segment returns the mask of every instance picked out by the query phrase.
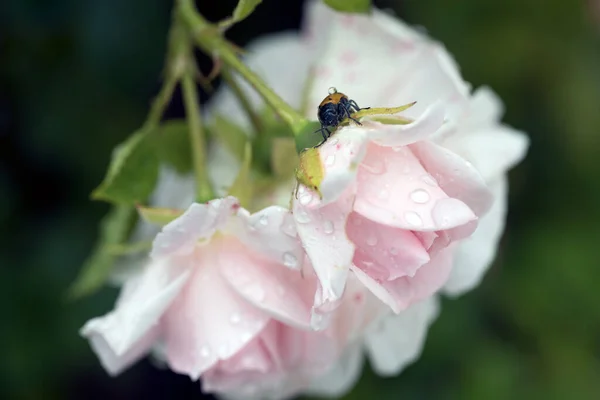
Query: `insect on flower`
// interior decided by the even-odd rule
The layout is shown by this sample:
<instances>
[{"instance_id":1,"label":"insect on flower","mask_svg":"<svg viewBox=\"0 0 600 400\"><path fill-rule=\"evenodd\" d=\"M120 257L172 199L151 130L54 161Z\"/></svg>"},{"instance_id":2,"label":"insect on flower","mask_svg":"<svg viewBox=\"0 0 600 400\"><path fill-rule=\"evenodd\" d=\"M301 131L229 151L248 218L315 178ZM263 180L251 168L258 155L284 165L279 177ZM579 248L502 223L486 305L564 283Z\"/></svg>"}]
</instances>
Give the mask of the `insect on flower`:
<instances>
[{"instance_id":1,"label":"insect on flower","mask_svg":"<svg viewBox=\"0 0 600 400\"><path fill-rule=\"evenodd\" d=\"M318 107L318 119L321 124L321 128L314 132L319 132L322 134L324 141L332 134L328 127L336 127L344 120L348 118L361 125L359 121L351 117L351 113L361 110L356 102L348 98L345 94L338 92L334 86L329 89L329 95L322 101Z\"/></svg>"}]
</instances>

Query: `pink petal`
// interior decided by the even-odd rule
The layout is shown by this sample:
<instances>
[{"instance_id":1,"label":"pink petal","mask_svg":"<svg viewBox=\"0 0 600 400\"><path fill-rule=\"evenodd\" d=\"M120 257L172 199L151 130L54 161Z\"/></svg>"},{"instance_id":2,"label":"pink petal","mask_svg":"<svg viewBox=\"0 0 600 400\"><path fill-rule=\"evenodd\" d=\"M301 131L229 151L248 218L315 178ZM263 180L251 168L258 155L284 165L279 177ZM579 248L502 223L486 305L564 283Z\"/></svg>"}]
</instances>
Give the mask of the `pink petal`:
<instances>
[{"instance_id":1,"label":"pink petal","mask_svg":"<svg viewBox=\"0 0 600 400\"><path fill-rule=\"evenodd\" d=\"M463 203L456 199L450 198L438 187L436 182L424 169L408 147L388 148L371 144L358 174L358 187L354 210L365 217L384 225L416 231L432 231L456 227L475 219L473 212Z\"/></svg>"},{"instance_id":2,"label":"pink petal","mask_svg":"<svg viewBox=\"0 0 600 400\"><path fill-rule=\"evenodd\" d=\"M311 194L310 202L304 203L300 200L293 200L293 212L297 227L298 234L316 273L323 292L317 291L315 309L331 306L340 300L344 290L349 268L351 264L354 251L354 245L346 235L346 222L351 211L354 197L354 186L347 188L345 192L336 202L321 206L318 196ZM304 196L308 189L301 186L299 190L299 197Z\"/></svg>"},{"instance_id":3,"label":"pink petal","mask_svg":"<svg viewBox=\"0 0 600 400\"><path fill-rule=\"evenodd\" d=\"M231 289L219 273L217 253L219 249L214 239L209 245L201 247L194 255L194 273L187 286L165 314L162 321L166 350L166 354L169 365L174 371L188 375L194 380L220 360L224 360L233 356L265 327L270 317L247 302ZM261 296L265 289L260 284L247 288L248 292L253 291L256 296Z\"/></svg>"},{"instance_id":4,"label":"pink petal","mask_svg":"<svg viewBox=\"0 0 600 400\"><path fill-rule=\"evenodd\" d=\"M215 199L206 204L193 203L186 212L179 217L163 227L162 231L156 237L153 243L153 248L150 256L155 259L166 256L181 255L188 255L193 252L199 240L208 240L219 229L224 228L227 221L230 216L239 209L239 203L236 198L230 196L222 199Z\"/></svg>"},{"instance_id":5,"label":"pink petal","mask_svg":"<svg viewBox=\"0 0 600 400\"><path fill-rule=\"evenodd\" d=\"M93 319L87 322L81 330L81 335L90 339L92 347L109 373L116 374L120 372L145 354L153 343L157 336L156 325L163 314L183 288L189 277L189 271L174 266L161 261L148 265L138 280L132 281L125 285L123 295L120 299L115 310L102 317Z\"/></svg>"},{"instance_id":6,"label":"pink petal","mask_svg":"<svg viewBox=\"0 0 600 400\"><path fill-rule=\"evenodd\" d=\"M359 280L394 311L398 313L407 308L412 304L431 295L441 288L447 280L451 270L452 265L453 247L449 247L442 250L428 263L422 266L417 272L414 277L405 277L396 279L392 281L382 281L374 279L356 266L352 266L352 270Z\"/></svg>"},{"instance_id":7,"label":"pink petal","mask_svg":"<svg viewBox=\"0 0 600 400\"><path fill-rule=\"evenodd\" d=\"M222 276L231 287L236 292L249 303L277 319L292 326L306 329L310 328L310 311L312 304L312 297L316 288L316 282L302 277L300 273L288 269L280 262L275 262L260 256L234 239L224 239L220 241L220 246L216 261Z\"/></svg>"},{"instance_id":8,"label":"pink petal","mask_svg":"<svg viewBox=\"0 0 600 400\"><path fill-rule=\"evenodd\" d=\"M368 133L368 137L381 146L391 147L408 145L428 138L436 132L443 124L445 113L444 108L440 102L436 102L425 110L423 114L412 123L405 125L389 125L378 123L370 123L378 125L376 129ZM370 126L368 122L365 122L364 126Z\"/></svg>"},{"instance_id":9,"label":"pink petal","mask_svg":"<svg viewBox=\"0 0 600 400\"><path fill-rule=\"evenodd\" d=\"M365 335L365 342L368 355L374 370L381 376L396 376L408 365L418 358L424 345L428 329L439 313L439 307L438 300L434 295L412 305L407 309L396 315L390 314L370 326Z\"/></svg>"},{"instance_id":10,"label":"pink petal","mask_svg":"<svg viewBox=\"0 0 600 400\"><path fill-rule=\"evenodd\" d=\"M270 206L251 215L246 210L240 209L236 221L230 224L229 231L236 236L248 247L254 251L276 262L294 270L301 270L304 252L300 242L297 237L295 222L289 209L277 206Z\"/></svg>"},{"instance_id":11,"label":"pink petal","mask_svg":"<svg viewBox=\"0 0 600 400\"><path fill-rule=\"evenodd\" d=\"M493 261L504 229L507 207L507 182L505 178L493 182L490 186L496 200L487 214L480 220L476 231L469 237L458 244L453 268L449 279L444 288L445 293L455 296L462 294L479 284L485 273Z\"/></svg>"},{"instance_id":12,"label":"pink petal","mask_svg":"<svg viewBox=\"0 0 600 400\"><path fill-rule=\"evenodd\" d=\"M434 176L440 186L448 196L463 202L478 216L484 215L489 209L493 201L493 197L485 182L479 173L472 164L451 151L427 140L410 146L413 152L418 158L425 169Z\"/></svg>"},{"instance_id":13,"label":"pink petal","mask_svg":"<svg viewBox=\"0 0 600 400\"><path fill-rule=\"evenodd\" d=\"M427 251L411 231L401 229L379 224L369 220L356 213L351 213L347 229L348 237L353 241L356 247L354 258L354 264L375 278L383 280L393 280L399 277L408 276L414 276L417 270L430 259Z\"/></svg>"},{"instance_id":14,"label":"pink petal","mask_svg":"<svg viewBox=\"0 0 600 400\"><path fill-rule=\"evenodd\" d=\"M321 205L327 204L336 200L356 178L357 168L365 154L367 146L367 135L371 134L370 130L364 126L358 126L350 125L339 130L319 148L319 153L322 164L324 168L324 178L320 185L320 191L322 195ZM300 197L301 202L307 203L306 196Z\"/></svg>"}]
</instances>

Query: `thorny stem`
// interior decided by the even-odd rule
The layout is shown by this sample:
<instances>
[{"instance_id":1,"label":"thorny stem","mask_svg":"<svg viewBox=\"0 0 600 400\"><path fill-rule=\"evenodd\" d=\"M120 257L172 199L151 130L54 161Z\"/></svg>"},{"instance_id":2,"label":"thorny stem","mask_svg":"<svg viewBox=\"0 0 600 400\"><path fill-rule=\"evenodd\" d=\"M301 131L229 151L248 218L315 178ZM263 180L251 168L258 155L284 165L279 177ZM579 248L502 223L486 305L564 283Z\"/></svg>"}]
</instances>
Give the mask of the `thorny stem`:
<instances>
[{"instance_id":1,"label":"thorny stem","mask_svg":"<svg viewBox=\"0 0 600 400\"><path fill-rule=\"evenodd\" d=\"M228 67L241 75L260 95L264 100L288 125L297 136L307 126L308 122L305 118L282 99L270 88L264 83L262 79L251 70L239 59L233 46L222 37L220 33L219 28L211 24L198 13L192 0L178 0L178 9L192 33L192 35L198 46L204 50L207 54L212 54L222 59L223 63Z\"/></svg>"}]
</instances>

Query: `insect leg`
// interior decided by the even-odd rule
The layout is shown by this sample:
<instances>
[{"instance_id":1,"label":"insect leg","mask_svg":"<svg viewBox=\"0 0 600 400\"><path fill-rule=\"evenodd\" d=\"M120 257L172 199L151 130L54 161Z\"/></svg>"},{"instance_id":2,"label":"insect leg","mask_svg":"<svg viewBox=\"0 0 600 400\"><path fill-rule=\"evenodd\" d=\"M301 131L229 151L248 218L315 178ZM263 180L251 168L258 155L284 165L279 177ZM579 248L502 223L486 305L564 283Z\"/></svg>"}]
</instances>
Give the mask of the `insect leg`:
<instances>
[{"instance_id":1,"label":"insect leg","mask_svg":"<svg viewBox=\"0 0 600 400\"><path fill-rule=\"evenodd\" d=\"M342 107L344 114L350 119L359 125L362 125L358 120L352 117L350 111L351 111L353 106L351 105L347 106L349 107Z\"/></svg>"}]
</instances>

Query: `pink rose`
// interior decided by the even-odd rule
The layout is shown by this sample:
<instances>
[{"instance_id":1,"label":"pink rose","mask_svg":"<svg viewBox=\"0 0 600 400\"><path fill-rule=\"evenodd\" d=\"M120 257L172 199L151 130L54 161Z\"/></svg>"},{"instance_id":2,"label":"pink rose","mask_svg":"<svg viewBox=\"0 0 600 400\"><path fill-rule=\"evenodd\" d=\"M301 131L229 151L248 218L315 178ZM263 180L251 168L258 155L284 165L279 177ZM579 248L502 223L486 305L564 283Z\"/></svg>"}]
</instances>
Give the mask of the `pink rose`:
<instances>
[{"instance_id":1,"label":"pink rose","mask_svg":"<svg viewBox=\"0 0 600 400\"><path fill-rule=\"evenodd\" d=\"M299 234L320 281L314 309L314 326L326 326L320 315L334 308L343 293L346 279L353 274L396 312L442 289L448 294L459 294L477 285L493 258L503 229L506 210L506 172L524 157L528 141L523 134L500 123L502 105L490 89L483 88L471 93L470 86L461 78L455 62L442 46L390 16L376 10L369 16L336 14L318 2L310 2L303 36L284 35L262 40L251 49L247 61L286 101L304 110L310 118L316 119L317 106L326 95L329 87L334 86L364 107L393 107L416 101L416 105L401 114L416 121L408 125L385 125L365 118L362 126L351 125L340 129L318 151L325 175L320 185L321 199L304 187L293 206ZM227 115L244 125L249 123L229 92L223 92L216 100L212 111L227 110ZM248 88L258 109L262 104Z\"/></svg>"},{"instance_id":2,"label":"pink rose","mask_svg":"<svg viewBox=\"0 0 600 400\"><path fill-rule=\"evenodd\" d=\"M158 343L164 348L164 355L171 369L196 379L205 374L210 377L209 381L221 384L223 371L272 368L266 365L246 365L248 353L255 362L260 364L262 345L275 346L271 334L299 341L307 340L300 329L308 330L309 313L315 286L314 279L303 279L300 273L304 256L296 238L289 212L281 207L273 206L251 215L239 205L235 198L229 197L204 204L193 204L183 215L164 227L155 239L150 261L141 274L130 279L124 287L115 310L103 317L90 320L81 331L88 338L106 369L113 374L121 371ZM301 357L310 357L310 353L302 353ZM284 362L291 361L282 355Z\"/></svg>"}]
</instances>

